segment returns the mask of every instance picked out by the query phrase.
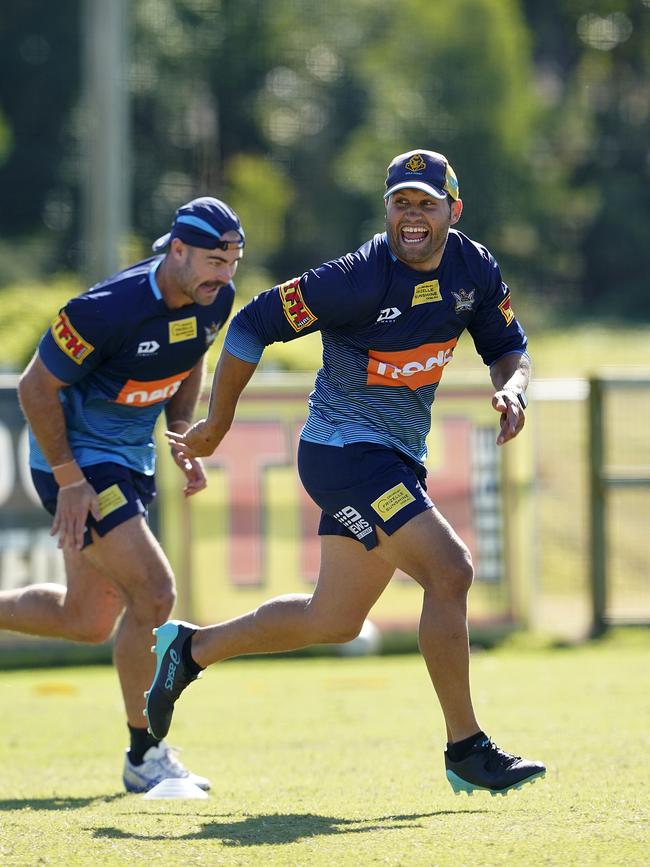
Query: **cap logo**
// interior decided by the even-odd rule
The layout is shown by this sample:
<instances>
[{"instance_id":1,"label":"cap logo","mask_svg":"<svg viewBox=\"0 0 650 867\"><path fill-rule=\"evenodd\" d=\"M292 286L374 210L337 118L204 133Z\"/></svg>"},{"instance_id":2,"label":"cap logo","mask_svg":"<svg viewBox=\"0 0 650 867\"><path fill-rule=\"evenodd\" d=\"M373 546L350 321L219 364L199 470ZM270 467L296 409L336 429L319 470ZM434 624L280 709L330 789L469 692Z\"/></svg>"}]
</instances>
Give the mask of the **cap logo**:
<instances>
[{"instance_id":1,"label":"cap logo","mask_svg":"<svg viewBox=\"0 0 650 867\"><path fill-rule=\"evenodd\" d=\"M405 163L405 167L408 171L413 172L419 172L423 171L426 167L426 163L421 155L422 154L415 154Z\"/></svg>"}]
</instances>

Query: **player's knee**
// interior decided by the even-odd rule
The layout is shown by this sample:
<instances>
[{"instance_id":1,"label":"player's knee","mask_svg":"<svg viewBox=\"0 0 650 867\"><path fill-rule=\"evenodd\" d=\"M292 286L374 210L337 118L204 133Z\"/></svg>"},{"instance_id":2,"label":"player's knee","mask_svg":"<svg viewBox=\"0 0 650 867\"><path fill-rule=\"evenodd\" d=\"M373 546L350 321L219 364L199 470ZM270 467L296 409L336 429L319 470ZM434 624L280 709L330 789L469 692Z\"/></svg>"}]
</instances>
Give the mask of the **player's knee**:
<instances>
[{"instance_id":1,"label":"player's knee","mask_svg":"<svg viewBox=\"0 0 650 867\"><path fill-rule=\"evenodd\" d=\"M452 595L466 595L470 588L474 577L474 568L471 554L467 548L461 548L454 559L449 563L444 576L444 588Z\"/></svg>"},{"instance_id":2,"label":"player's knee","mask_svg":"<svg viewBox=\"0 0 650 867\"><path fill-rule=\"evenodd\" d=\"M314 612L312 623L313 639L314 643L331 644L345 643L357 637L363 625L364 617L360 618L348 613L342 616L339 612L335 613L323 612Z\"/></svg>"},{"instance_id":3,"label":"player's knee","mask_svg":"<svg viewBox=\"0 0 650 867\"><path fill-rule=\"evenodd\" d=\"M145 587L140 593L132 595L127 602L127 609L137 622L158 625L166 621L173 610L176 600L176 593L173 584L165 582L154 586Z\"/></svg>"},{"instance_id":4,"label":"player's knee","mask_svg":"<svg viewBox=\"0 0 650 867\"><path fill-rule=\"evenodd\" d=\"M78 619L72 628L69 637L71 640L90 644L100 644L109 640L113 632L115 624L115 620L103 619L88 619Z\"/></svg>"}]
</instances>

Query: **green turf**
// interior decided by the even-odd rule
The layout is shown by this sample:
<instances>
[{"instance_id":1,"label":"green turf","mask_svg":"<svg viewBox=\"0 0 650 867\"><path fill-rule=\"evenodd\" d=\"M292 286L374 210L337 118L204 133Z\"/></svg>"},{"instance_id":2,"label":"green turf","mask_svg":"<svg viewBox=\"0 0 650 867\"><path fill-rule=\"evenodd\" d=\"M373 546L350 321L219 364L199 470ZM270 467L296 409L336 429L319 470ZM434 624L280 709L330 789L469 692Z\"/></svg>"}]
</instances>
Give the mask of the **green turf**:
<instances>
[{"instance_id":1,"label":"green turf","mask_svg":"<svg viewBox=\"0 0 650 867\"><path fill-rule=\"evenodd\" d=\"M235 865L504 865L640 865L648 862L650 815L648 804L650 694L647 664L650 634L643 631L573 650L535 649L515 640L503 650L476 653L473 664L476 703L484 726L501 745L547 761L547 778L501 799L484 794L454 796L443 775L441 719L420 659L415 656L352 659L237 661L212 670L184 696L178 707L172 741L184 746L187 765L213 778L215 786L208 801L143 801L141 796L121 794L121 754L125 740L117 684L109 667L2 673L0 863L8 865L123 865L130 864Z\"/></svg>"}]
</instances>

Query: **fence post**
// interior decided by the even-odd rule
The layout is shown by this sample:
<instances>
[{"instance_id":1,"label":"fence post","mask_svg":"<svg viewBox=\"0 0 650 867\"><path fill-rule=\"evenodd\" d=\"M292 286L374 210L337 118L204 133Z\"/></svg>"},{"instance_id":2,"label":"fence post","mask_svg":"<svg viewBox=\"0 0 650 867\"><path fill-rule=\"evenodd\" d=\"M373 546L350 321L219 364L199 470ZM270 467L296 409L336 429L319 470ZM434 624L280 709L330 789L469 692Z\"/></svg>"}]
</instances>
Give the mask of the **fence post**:
<instances>
[{"instance_id":1,"label":"fence post","mask_svg":"<svg viewBox=\"0 0 650 867\"><path fill-rule=\"evenodd\" d=\"M605 438L603 415L603 399L604 385L602 380L595 377L590 379L588 409L589 413L590 541L592 616L592 636L596 637L603 634L606 628L607 555L606 534L606 523L607 517L605 485L603 475Z\"/></svg>"}]
</instances>

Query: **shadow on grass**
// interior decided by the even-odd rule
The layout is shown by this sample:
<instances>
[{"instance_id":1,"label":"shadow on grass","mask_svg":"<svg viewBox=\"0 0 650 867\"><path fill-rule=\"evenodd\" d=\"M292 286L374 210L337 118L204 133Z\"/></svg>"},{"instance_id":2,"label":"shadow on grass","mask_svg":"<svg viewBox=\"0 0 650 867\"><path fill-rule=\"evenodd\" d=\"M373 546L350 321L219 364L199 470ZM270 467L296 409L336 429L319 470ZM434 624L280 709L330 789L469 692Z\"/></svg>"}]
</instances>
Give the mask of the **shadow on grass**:
<instances>
[{"instance_id":1,"label":"shadow on grass","mask_svg":"<svg viewBox=\"0 0 650 867\"><path fill-rule=\"evenodd\" d=\"M101 795L93 797L60 797L12 799L0 799L0 812L4 811L28 809L36 811L57 811L79 809L101 803L108 803L125 798L128 793L124 792L111 795Z\"/></svg>"},{"instance_id":2,"label":"shadow on grass","mask_svg":"<svg viewBox=\"0 0 650 867\"><path fill-rule=\"evenodd\" d=\"M300 840L323 836L365 833L373 831L399 830L422 827L415 820L460 814L475 814L489 812L484 809L461 809L403 815L383 816L365 819L349 819L311 814L271 814L251 816L236 821L206 822L199 831L183 835L148 834L134 834L112 827L94 830L95 838L147 840L151 841L170 840L181 841L213 839L222 841L225 846L237 847L295 843Z\"/></svg>"}]
</instances>

